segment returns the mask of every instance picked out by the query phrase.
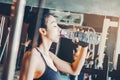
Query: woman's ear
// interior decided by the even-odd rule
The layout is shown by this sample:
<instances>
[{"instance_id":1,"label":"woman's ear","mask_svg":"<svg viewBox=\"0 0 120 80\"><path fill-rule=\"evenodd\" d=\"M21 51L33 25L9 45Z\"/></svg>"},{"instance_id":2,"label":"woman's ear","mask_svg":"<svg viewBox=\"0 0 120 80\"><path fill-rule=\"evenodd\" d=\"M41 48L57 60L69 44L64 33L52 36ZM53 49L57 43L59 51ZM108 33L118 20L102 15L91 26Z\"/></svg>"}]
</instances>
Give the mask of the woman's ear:
<instances>
[{"instance_id":1,"label":"woman's ear","mask_svg":"<svg viewBox=\"0 0 120 80\"><path fill-rule=\"evenodd\" d=\"M46 29L44 28L39 28L39 32L43 35L46 35Z\"/></svg>"}]
</instances>

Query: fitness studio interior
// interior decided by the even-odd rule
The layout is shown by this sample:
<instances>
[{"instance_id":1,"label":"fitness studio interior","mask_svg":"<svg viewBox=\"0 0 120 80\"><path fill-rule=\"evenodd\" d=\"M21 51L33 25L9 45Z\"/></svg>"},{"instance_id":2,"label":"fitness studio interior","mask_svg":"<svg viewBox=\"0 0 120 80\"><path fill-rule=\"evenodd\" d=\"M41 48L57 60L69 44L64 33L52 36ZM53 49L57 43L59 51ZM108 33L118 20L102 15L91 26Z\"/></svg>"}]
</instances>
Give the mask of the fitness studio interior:
<instances>
[{"instance_id":1,"label":"fitness studio interior","mask_svg":"<svg viewBox=\"0 0 120 80\"><path fill-rule=\"evenodd\" d=\"M79 75L73 76L72 74L73 79L71 77L71 75L60 71L60 74L61 80L115 80L120 80L120 76L119 78L120 72L120 1L118 0L0 0L0 80L20 80L20 72L22 64L23 58L26 52L35 47L37 44L39 36L38 29L41 21L41 17L43 13L44 10L49 10L50 13L56 18L58 26L62 29L75 29L79 31L75 32L73 31L74 37L69 35L69 37L60 37L59 43L57 44L53 42L49 50L61 59L68 62L72 64L74 60L74 58L73 58L75 50L73 50L73 40L76 36L75 35L76 32L79 40L88 44L88 50L83 67L82 68ZM69 31L65 30L67 31L70 35ZM65 32L63 34L66 36ZM84 32L81 31L84 30ZM36 79L39 80L41 79Z\"/></svg>"}]
</instances>

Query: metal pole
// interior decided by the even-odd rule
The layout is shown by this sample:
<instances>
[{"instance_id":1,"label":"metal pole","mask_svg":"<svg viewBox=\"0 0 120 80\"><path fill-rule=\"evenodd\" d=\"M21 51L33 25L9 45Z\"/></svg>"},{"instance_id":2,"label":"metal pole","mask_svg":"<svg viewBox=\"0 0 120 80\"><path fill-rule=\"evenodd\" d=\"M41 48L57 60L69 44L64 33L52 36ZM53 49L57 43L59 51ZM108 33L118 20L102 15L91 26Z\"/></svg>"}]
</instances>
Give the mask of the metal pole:
<instances>
[{"instance_id":1,"label":"metal pole","mask_svg":"<svg viewBox=\"0 0 120 80\"><path fill-rule=\"evenodd\" d=\"M41 17L43 13L42 5L45 3L45 0L39 0L39 9L37 17L36 28L35 27L34 37L32 45L32 47L36 47L37 45L37 43L39 35L39 31L38 30L40 26L41 21Z\"/></svg>"},{"instance_id":2,"label":"metal pole","mask_svg":"<svg viewBox=\"0 0 120 80\"><path fill-rule=\"evenodd\" d=\"M21 33L23 20L24 13L26 2L26 0L12 0L15 1L15 6L17 6L12 8L14 9L15 7L15 16L13 15L14 16L14 20L12 24L10 35L8 49L8 53L7 58L4 65L4 69L2 77L2 80L15 80L13 79L14 77L15 69L17 57L19 45Z\"/></svg>"}]
</instances>

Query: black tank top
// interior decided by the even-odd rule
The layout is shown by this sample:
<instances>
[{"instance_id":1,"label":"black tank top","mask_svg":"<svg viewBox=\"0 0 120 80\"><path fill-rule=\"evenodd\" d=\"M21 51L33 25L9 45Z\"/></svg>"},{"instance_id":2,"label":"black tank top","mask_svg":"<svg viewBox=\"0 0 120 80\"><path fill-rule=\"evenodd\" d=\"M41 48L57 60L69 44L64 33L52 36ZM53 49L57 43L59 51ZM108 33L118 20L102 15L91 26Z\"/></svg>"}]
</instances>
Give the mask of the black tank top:
<instances>
[{"instance_id":1,"label":"black tank top","mask_svg":"<svg viewBox=\"0 0 120 80\"><path fill-rule=\"evenodd\" d=\"M43 56L40 51L36 48L38 52L39 52L43 59L45 63L46 68L45 71L41 77L37 79L33 79L36 80L61 80L60 74L59 71L55 71L48 66Z\"/></svg>"}]
</instances>

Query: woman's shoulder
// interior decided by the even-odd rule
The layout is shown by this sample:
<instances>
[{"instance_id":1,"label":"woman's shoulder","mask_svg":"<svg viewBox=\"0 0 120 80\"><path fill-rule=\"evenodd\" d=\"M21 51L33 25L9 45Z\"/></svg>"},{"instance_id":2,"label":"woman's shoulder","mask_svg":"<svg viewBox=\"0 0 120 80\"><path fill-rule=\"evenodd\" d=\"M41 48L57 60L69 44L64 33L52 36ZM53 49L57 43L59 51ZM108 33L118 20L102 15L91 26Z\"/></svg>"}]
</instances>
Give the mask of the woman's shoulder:
<instances>
[{"instance_id":1,"label":"woman's shoulder","mask_svg":"<svg viewBox=\"0 0 120 80\"><path fill-rule=\"evenodd\" d=\"M33 60L38 60L39 56L39 52L35 49L37 48L33 48L33 49L26 51L23 57L23 60L29 59L28 60L30 59Z\"/></svg>"},{"instance_id":2,"label":"woman's shoulder","mask_svg":"<svg viewBox=\"0 0 120 80\"><path fill-rule=\"evenodd\" d=\"M32 49L31 50L31 54L34 55L40 55L37 53L39 53L37 49L38 48L34 48Z\"/></svg>"}]
</instances>

